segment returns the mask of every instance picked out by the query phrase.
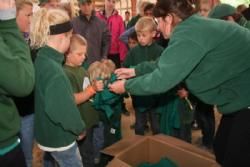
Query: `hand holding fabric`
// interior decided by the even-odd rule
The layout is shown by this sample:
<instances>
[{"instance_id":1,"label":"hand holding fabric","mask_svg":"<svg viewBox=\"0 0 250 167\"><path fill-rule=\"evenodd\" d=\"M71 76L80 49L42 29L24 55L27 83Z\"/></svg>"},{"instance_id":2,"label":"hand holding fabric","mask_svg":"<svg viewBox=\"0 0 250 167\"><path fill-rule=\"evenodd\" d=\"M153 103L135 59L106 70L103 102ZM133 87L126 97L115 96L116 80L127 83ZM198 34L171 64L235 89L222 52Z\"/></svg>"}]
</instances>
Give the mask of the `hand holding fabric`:
<instances>
[{"instance_id":1,"label":"hand holding fabric","mask_svg":"<svg viewBox=\"0 0 250 167\"><path fill-rule=\"evenodd\" d=\"M102 91L104 87L104 85L103 80L97 80L93 81L92 85L96 92Z\"/></svg>"},{"instance_id":2,"label":"hand holding fabric","mask_svg":"<svg viewBox=\"0 0 250 167\"><path fill-rule=\"evenodd\" d=\"M109 90L117 94L121 94L126 92L125 87L125 80L119 80L117 81L116 81L109 85Z\"/></svg>"},{"instance_id":3,"label":"hand holding fabric","mask_svg":"<svg viewBox=\"0 0 250 167\"><path fill-rule=\"evenodd\" d=\"M115 73L117 77L117 79L126 79L131 78L136 76L135 71L135 69L133 68L120 68L116 70L115 69Z\"/></svg>"}]
</instances>

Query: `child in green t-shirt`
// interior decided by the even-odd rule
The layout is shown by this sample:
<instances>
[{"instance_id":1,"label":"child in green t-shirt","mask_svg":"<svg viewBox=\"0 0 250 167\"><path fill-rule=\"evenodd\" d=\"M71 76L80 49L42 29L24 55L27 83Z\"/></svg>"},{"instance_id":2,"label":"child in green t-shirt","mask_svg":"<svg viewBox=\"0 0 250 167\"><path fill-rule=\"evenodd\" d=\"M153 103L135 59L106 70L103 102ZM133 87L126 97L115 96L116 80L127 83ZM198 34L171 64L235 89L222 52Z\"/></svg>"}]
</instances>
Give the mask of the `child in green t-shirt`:
<instances>
[{"instance_id":1,"label":"child in green t-shirt","mask_svg":"<svg viewBox=\"0 0 250 167\"><path fill-rule=\"evenodd\" d=\"M75 102L77 105L80 112L81 116L84 121L86 125L86 136L84 140L78 142L78 146L82 157L83 165L86 166L92 166L94 163L94 157L92 157L94 154L94 150L93 133L95 128L98 128L99 118L97 111L93 108L90 99L94 96L97 91L101 91L103 89L103 85L102 81L94 81L90 83L88 74L86 70L82 67L82 63L85 61L86 57L87 46L87 42L81 35L73 34L70 41L70 46L65 58L64 70L70 81L74 94ZM88 153L92 152L92 154Z\"/></svg>"}]
</instances>

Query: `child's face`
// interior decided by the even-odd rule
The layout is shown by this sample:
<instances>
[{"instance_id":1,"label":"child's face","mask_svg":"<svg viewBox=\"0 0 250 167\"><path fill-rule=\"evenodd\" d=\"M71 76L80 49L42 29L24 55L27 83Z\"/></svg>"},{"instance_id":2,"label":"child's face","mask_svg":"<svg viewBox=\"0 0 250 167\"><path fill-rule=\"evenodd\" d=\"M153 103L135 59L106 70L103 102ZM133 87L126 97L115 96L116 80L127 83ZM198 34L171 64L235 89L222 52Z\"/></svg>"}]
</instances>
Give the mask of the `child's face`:
<instances>
[{"instance_id":1,"label":"child's face","mask_svg":"<svg viewBox=\"0 0 250 167\"><path fill-rule=\"evenodd\" d=\"M25 4L18 12L17 14L16 21L21 32L29 32L30 25L31 21L32 14L33 14L32 10L32 6L30 5Z\"/></svg>"},{"instance_id":2,"label":"child's face","mask_svg":"<svg viewBox=\"0 0 250 167\"><path fill-rule=\"evenodd\" d=\"M72 66L76 67L77 66L81 66L82 64L86 58L87 47L82 45L80 45L77 47L78 48L68 54L66 58L66 63L71 65Z\"/></svg>"},{"instance_id":3,"label":"child's face","mask_svg":"<svg viewBox=\"0 0 250 167\"><path fill-rule=\"evenodd\" d=\"M208 17L208 15L211 9L211 7L209 3L202 3L201 2L200 7L199 13L201 16Z\"/></svg>"},{"instance_id":4,"label":"child's face","mask_svg":"<svg viewBox=\"0 0 250 167\"><path fill-rule=\"evenodd\" d=\"M136 47L138 43L139 42L131 38L129 38L128 41L128 45L129 49L131 49L135 47L135 45Z\"/></svg>"},{"instance_id":5,"label":"child's face","mask_svg":"<svg viewBox=\"0 0 250 167\"><path fill-rule=\"evenodd\" d=\"M149 45L153 42L153 38L155 37L156 32L154 31L143 31L141 32L137 32L137 36L138 42L141 44L139 45L145 46Z\"/></svg>"}]
</instances>

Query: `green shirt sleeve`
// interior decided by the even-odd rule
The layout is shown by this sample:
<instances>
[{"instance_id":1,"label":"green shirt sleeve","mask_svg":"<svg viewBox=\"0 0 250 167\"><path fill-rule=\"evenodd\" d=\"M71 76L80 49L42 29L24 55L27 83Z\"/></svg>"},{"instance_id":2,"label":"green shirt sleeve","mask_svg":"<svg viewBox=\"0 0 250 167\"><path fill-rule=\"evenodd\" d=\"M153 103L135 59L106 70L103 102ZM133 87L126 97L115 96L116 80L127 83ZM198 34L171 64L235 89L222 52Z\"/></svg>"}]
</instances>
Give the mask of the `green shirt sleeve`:
<instances>
[{"instance_id":1,"label":"green shirt sleeve","mask_svg":"<svg viewBox=\"0 0 250 167\"><path fill-rule=\"evenodd\" d=\"M136 76L140 76L145 74L148 73L152 72L157 66L157 64L159 60L159 58L155 61L146 61L137 65L136 67L135 65L135 70Z\"/></svg>"},{"instance_id":2,"label":"green shirt sleeve","mask_svg":"<svg viewBox=\"0 0 250 167\"><path fill-rule=\"evenodd\" d=\"M64 82L61 82L66 78L62 78L63 77L59 75L60 76L55 77L49 84L46 90L45 95L46 98L45 101L46 106L45 111L48 115L51 120L52 121L56 124L57 124L61 125L64 129L73 133L77 135L81 133L84 129L85 127L84 123L81 119L80 113L74 101L73 94L71 90L70 85ZM56 99L56 104L55 102Z\"/></svg>"},{"instance_id":3,"label":"green shirt sleeve","mask_svg":"<svg viewBox=\"0 0 250 167\"><path fill-rule=\"evenodd\" d=\"M167 91L186 78L188 75L195 67L201 60L204 55L203 49L194 41L176 38L171 41L169 45L162 54L154 71L148 74L132 79L126 81L125 87L127 91L134 95L146 95L162 93Z\"/></svg>"},{"instance_id":4,"label":"green shirt sleeve","mask_svg":"<svg viewBox=\"0 0 250 167\"><path fill-rule=\"evenodd\" d=\"M18 29L16 23L16 19L11 19L13 20L0 21L0 47L1 45L0 54L0 64L1 62L0 71L0 94L6 94L16 96L23 96L27 95L32 91L34 84L34 69L30 54L29 48Z\"/></svg>"},{"instance_id":5,"label":"green shirt sleeve","mask_svg":"<svg viewBox=\"0 0 250 167\"><path fill-rule=\"evenodd\" d=\"M129 68L132 60L133 54L132 50L128 51L128 52L123 63L123 67Z\"/></svg>"}]
</instances>

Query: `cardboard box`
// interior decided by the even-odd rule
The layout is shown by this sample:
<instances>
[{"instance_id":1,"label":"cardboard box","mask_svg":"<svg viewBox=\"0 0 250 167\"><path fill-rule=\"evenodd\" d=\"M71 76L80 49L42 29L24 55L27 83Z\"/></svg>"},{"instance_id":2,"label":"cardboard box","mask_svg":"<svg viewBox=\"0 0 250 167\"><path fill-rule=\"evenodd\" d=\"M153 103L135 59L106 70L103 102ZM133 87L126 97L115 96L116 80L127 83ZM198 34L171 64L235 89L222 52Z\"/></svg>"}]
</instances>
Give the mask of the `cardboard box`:
<instances>
[{"instance_id":1,"label":"cardboard box","mask_svg":"<svg viewBox=\"0 0 250 167\"><path fill-rule=\"evenodd\" d=\"M176 163L180 167L219 167L215 160L213 155L202 150L193 145L190 144L176 138L164 135L156 135L154 136L135 136L131 138L122 140L104 149L102 152L109 155L114 156L113 160L108 163L107 167L135 167L143 162L155 163L159 161L163 157L167 157Z\"/></svg>"}]
</instances>

